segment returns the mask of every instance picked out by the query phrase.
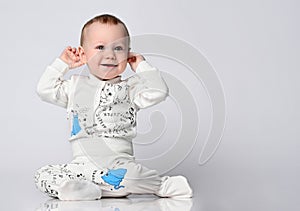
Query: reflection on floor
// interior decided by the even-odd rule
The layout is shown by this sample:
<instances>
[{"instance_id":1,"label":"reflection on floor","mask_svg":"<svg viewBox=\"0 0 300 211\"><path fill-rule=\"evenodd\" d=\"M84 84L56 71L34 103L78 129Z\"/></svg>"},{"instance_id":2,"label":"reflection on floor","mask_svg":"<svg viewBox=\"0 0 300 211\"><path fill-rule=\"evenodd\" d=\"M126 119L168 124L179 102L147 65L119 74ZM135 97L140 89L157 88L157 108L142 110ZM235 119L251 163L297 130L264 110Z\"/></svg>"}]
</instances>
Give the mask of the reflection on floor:
<instances>
[{"instance_id":1,"label":"reflection on floor","mask_svg":"<svg viewBox=\"0 0 300 211\"><path fill-rule=\"evenodd\" d=\"M93 201L61 201L57 199L50 199L41 205L36 211L146 211L190 211L193 203L193 199L166 198L148 197L142 197L137 195L133 195L128 197L122 198L102 198L101 200Z\"/></svg>"}]
</instances>

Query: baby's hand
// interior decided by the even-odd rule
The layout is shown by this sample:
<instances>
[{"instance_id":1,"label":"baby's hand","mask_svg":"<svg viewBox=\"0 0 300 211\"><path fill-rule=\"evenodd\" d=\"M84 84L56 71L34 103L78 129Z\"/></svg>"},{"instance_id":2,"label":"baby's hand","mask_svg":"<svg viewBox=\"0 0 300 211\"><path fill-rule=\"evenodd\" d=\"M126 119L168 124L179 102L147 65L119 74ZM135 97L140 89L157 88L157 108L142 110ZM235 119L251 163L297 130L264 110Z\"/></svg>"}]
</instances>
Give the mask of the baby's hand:
<instances>
[{"instance_id":1,"label":"baby's hand","mask_svg":"<svg viewBox=\"0 0 300 211\"><path fill-rule=\"evenodd\" d=\"M62 53L59 58L69 65L69 67L70 69L78 67L84 64L84 63L81 59L79 54L79 50L77 48L73 48L70 46L68 46Z\"/></svg>"},{"instance_id":2,"label":"baby's hand","mask_svg":"<svg viewBox=\"0 0 300 211\"><path fill-rule=\"evenodd\" d=\"M130 52L129 51L128 58L127 60L130 65L132 70L135 72L139 63L142 61L146 60L145 59L142 55L136 53Z\"/></svg>"}]
</instances>

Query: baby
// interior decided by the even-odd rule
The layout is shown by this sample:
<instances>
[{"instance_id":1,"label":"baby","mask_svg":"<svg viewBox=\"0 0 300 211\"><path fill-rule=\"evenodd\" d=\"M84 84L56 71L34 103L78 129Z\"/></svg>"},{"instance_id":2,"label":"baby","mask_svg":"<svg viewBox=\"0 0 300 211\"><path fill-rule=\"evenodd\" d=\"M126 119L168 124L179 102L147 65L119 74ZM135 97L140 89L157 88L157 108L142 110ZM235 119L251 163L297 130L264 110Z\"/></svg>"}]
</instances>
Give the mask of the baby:
<instances>
[{"instance_id":1,"label":"baby","mask_svg":"<svg viewBox=\"0 0 300 211\"><path fill-rule=\"evenodd\" d=\"M154 194L160 197L192 197L192 191L185 177L181 176L159 176L157 171L148 169L140 164L136 163L133 152L132 140L136 135L136 115L138 110L158 103L164 100L168 94L168 89L158 70L149 64L142 55L130 51L130 40L128 31L124 23L115 16L105 14L93 18L84 25L81 34L80 46L77 48L67 47L62 53L46 70L38 83L37 92L41 99L50 103L66 108L70 122L70 142L72 146L73 159L69 164L49 165L40 168L35 175L35 183L38 189L50 196L64 200L95 200L104 197L120 197L132 194ZM88 68L88 75L73 75L68 81L62 77L71 69L85 64ZM126 70L127 63L135 73L132 77L122 80L120 75Z\"/></svg>"}]
</instances>

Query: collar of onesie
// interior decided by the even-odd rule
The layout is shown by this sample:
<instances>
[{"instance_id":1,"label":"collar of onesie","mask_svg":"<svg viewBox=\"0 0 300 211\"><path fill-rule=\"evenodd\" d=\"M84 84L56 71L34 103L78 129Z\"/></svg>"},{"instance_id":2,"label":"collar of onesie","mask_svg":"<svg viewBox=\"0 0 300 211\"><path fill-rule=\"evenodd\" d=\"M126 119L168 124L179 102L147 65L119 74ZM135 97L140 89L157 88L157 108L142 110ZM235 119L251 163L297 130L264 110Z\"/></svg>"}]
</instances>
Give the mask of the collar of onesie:
<instances>
[{"instance_id":1,"label":"collar of onesie","mask_svg":"<svg viewBox=\"0 0 300 211\"><path fill-rule=\"evenodd\" d=\"M121 82L121 76L118 76L112 79L106 80L102 80L90 73L89 72L88 79L89 77L89 82L94 85L99 85L101 83L106 83L115 84Z\"/></svg>"}]
</instances>

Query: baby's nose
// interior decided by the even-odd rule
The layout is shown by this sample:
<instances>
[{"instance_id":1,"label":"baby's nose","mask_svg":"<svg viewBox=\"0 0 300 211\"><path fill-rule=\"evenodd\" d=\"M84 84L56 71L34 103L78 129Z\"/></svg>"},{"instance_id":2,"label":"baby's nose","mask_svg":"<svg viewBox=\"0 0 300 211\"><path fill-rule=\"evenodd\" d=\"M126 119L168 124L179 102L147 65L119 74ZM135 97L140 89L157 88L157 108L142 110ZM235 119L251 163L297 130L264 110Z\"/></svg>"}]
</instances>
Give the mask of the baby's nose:
<instances>
[{"instance_id":1,"label":"baby's nose","mask_svg":"<svg viewBox=\"0 0 300 211\"><path fill-rule=\"evenodd\" d=\"M106 49L105 52L104 58L105 57L107 59L115 59L115 55L114 51L110 49Z\"/></svg>"}]
</instances>

